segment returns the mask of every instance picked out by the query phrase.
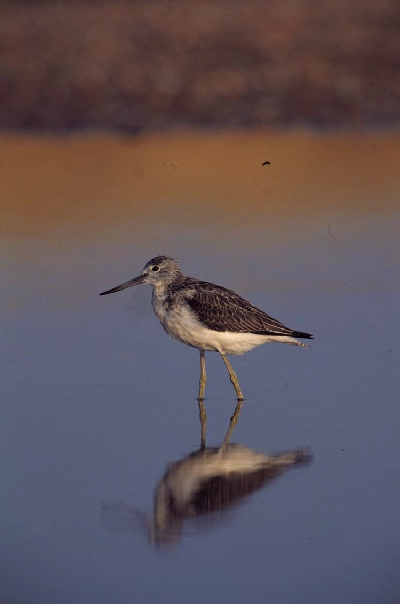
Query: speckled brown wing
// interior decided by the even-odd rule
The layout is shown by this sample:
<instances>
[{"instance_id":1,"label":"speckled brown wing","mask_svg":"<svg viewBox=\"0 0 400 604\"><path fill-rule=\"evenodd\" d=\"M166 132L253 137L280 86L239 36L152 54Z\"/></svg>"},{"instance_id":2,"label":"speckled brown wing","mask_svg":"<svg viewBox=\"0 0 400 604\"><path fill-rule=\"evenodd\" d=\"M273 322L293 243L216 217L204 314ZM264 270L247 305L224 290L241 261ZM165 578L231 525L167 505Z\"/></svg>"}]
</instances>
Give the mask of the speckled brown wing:
<instances>
[{"instance_id":1,"label":"speckled brown wing","mask_svg":"<svg viewBox=\"0 0 400 604\"><path fill-rule=\"evenodd\" d=\"M209 329L220 332L225 331L231 332L252 333L262 335L289 336L311 338L310 334L294 331L285 326L232 291L217 285L205 282L197 282L197 287L190 290L186 298L186 302L197 315L200 322Z\"/></svg>"}]
</instances>

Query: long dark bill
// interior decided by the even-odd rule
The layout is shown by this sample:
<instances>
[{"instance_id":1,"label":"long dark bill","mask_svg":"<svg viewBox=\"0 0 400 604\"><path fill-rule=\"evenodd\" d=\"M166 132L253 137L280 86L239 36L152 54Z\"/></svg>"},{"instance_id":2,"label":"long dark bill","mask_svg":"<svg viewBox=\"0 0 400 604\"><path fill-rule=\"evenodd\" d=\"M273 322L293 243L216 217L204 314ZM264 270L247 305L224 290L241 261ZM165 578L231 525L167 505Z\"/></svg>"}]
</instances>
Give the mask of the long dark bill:
<instances>
[{"instance_id":1,"label":"long dark bill","mask_svg":"<svg viewBox=\"0 0 400 604\"><path fill-rule=\"evenodd\" d=\"M141 275L138 276L120 285L109 290L103 292L98 295L105 295L117 292L136 285L143 283L145 277Z\"/></svg>"}]
</instances>

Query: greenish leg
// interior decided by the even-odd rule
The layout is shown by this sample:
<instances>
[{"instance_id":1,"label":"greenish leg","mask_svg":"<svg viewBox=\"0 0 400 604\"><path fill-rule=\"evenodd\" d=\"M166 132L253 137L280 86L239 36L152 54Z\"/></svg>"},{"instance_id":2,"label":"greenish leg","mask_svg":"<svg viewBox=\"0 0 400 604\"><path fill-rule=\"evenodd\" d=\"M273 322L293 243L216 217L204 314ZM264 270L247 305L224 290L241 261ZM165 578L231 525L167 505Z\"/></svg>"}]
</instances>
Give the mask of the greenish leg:
<instances>
[{"instance_id":1,"label":"greenish leg","mask_svg":"<svg viewBox=\"0 0 400 604\"><path fill-rule=\"evenodd\" d=\"M204 396L206 381L205 355L205 352L202 350L200 350L200 370L199 391L198 400L204 400Z\"/></svg>"},{"instance_id":2,"label":"greenish leg","mask_svg":"<svg viewBox=\"0 0 400 604\"><path fill-rule=\"evenodd\" d=\"M224 354L220 353L229 373L230 379L230 380L234 386L237 396L237 397L239 401L243 401L244 399L242 391L241 391L237 377L228 359Z\"/></svg>"},{"instance_id":3,"label":"greenish leg","mask_svg":"<svg viewBox=\"0 0 400 604\"><path fill-rule=\"evenodd\" d=\"M199 415L201 426L201 449L204 449L206 444L206 427L207 417L203 401L202 399L198 399L199 411Z\"/></svg>"},{"instance_id":4,"label":"greenish leg","mask_svg":"<svg viewBox=\"0 0 400 604\"><path fill-rule=\"evenodd\" d=\"M228 444L232 435L234 429L237 423L241 409L243 405L243 400L239 399L237 404L233 415L230 420L230 424L222 445L223 446Z\"/></svg>"}]
</instances>

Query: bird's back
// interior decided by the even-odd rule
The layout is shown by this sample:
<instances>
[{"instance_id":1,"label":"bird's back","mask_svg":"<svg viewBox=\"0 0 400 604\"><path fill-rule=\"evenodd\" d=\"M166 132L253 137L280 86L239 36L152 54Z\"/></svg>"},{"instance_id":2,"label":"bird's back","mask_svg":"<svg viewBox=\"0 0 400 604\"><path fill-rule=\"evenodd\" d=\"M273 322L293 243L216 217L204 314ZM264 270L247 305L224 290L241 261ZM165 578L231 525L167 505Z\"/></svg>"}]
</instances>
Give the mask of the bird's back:
<instances>
[{"instance_id":1,"label":"bird's back","mask_svg":"<svg viewBox=\"0 0 400 604\"><path fill-rule=\"evenodd\" d=\"M303 338L312 338L311 334L292 330L231 290L215 284L186 277L174 289L174 297L186 303L197 317L201 324L214 331L222 331L242 333L251 333L260 335L291 336Z\"/></svg>"}]
</instances>

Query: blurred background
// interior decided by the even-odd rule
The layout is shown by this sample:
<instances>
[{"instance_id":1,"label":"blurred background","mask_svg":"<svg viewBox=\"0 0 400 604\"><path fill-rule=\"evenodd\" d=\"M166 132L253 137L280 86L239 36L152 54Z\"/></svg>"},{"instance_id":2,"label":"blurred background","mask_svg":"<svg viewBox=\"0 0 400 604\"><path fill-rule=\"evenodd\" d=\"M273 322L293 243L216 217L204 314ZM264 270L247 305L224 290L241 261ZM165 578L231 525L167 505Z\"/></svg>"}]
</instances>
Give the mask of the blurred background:
<instances>
[{"instance_id":1,"label":"blurred background","mask_svg":"<svg viewBox=\"0 0 400 604\"><path fill-rule=\"evenodd\" d=\"M114 0L1 1L0 6L0 216L1 342L0 469L3 480L0 532L0 604L144 603L399 604L399 467L400 245L400 3L394 0L176 0L171 2ZM206 426L200 426L197 400L199 353L167 337L153 315L147 286L100 298L98 294L138 274L148 260L159 253L177 258L186 274L228 286L290 327L315 334L310 350L270 344L231 360L246 398L233 434L227 430L237 401L220 357L207 353Z\"/></svg>"},{"instance_id":2,"label":"blurred background","mask_svg":"<svg viewBox=\"0 0 400 604\"><path fill-rule=\"evenodd\" d=\"M315 0L231 0L227 1L209 0L138 1L132 0L4 1L0 2L0 124L3 128L41 131L99 129L131 133L180 127L223 127L296 126L356 128L391 125L399 120L400 74L400 6L395 0L338 0L327 2Z\"/></svg>"}]
</instances>

